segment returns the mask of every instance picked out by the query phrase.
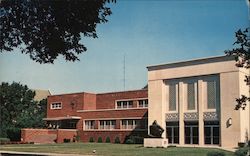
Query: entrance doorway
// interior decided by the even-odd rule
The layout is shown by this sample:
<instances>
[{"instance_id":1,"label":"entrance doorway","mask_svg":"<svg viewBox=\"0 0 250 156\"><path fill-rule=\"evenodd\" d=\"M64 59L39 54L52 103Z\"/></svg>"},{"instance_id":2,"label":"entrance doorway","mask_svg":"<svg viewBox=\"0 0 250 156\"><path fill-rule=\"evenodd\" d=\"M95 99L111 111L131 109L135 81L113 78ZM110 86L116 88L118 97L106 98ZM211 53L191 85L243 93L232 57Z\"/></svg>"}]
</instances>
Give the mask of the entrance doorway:
<instances>
[{"instance_id":1,"label":"entrance doorway","mask_svg":"<svg viewBox=\"0 0 250 156\"><path fill-rule=\"evenodd\" d=\"M169 144L179 144L179 122L167 122L166 125L166 131Z\"/></svg>"},{"instance_id":2,"label":"entrance doorway","mask_svg":"<svg viewBox=\"0 0 250 156\"><path fill-rule=\"evenodd\" d=\"M185 122L185 144L198 144L199 142L199 135L198 122Z\"/></svg>"},{"instance_id":3,"label":"entrance doorway","mask_svg":"<svg viewBox=\"0 0 250 156\"><path fill-rule=\"evenodd\" d=\"M204 139L205 144L218 145L220 142L220 138L219 140L220 132L219 134L220 130L219 123L218 121L205 121L204 124L204 131L205 141Z\"/></svg>"}]
</instances>

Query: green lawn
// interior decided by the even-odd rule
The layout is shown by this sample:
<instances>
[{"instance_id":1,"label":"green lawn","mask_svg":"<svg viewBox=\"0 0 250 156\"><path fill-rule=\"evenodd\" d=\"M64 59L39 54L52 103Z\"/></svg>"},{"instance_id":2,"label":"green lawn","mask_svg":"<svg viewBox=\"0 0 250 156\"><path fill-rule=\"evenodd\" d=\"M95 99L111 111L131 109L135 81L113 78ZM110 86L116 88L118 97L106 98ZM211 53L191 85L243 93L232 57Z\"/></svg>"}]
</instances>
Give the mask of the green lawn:
<instances>
[{"instance_id":1,"label":"green lawn","mask_svg":"<svg viewBox=\"0 0 250 156\"><path fill-rule=\"evenodd\" d=\"M165 155L172 156L206 156L206 154L210 151L222 151L222 150L217 149L199 148L183 148L179 147L159 148L145 148L141 145L114 144L102 143L65 143L63 144L46 144L34 145L30 144L10 145L2 145L0 146L0 150L18 151L23 152L41 152L48 153L81 154L99 155L110 156L163 156L167 156ZM223 151L224 153L225 152L227 156L233 156L232 152ZM93 150L97 150L95 154L92 153Z\"/></svg>"}]
</instances>

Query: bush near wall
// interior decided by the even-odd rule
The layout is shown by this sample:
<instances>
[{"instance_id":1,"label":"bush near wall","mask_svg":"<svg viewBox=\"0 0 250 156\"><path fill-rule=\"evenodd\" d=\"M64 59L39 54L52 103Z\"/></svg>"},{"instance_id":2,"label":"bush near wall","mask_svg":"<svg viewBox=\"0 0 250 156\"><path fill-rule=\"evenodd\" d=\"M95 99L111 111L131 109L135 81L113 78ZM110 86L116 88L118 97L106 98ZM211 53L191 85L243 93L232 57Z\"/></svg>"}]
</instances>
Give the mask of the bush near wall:
<instances>
[{"instance_id":1,"label":"bush near wall","mask_svg":"<svg viewBox=\"0 0 250 156\"><path fill-rule=\"evenodd\" d=\"M107 137L105 142L108 143L112 142L110 141L110 137Z\"/></svg>"},{"instance_id":2,"label":"bush near wall","mask_svg":"<svg viewBox=\"0 0 250 156\"><path fill-rule=\"evenodd\" d=\"M19 128L8 128L7 131L7 135L11 142L12 141L20 141L21 139L21 129Z\"/></svg>"},{"instance_id":3,"label":"bush near wall","mask_svg":"<svg viewBox=\"0 0 250 156\"><path fill-rule=\"evenodd\" d=\"M207 156L225 156L225 153L223 152L215 151L211 151L213 152L209 152L208 151Z\"/></svg>"},{"instance_id":4,"label":"bush near wall","mask_svg":"<svg viewBox=\"0 0 250 156\"><path fill-rule=\"evenodd\" d=\"M10 142L10 139L8 138L0 138L0 144L6 144Z\"/></svg>"},{"instance_id":5,"label":"bush near wall","mask_svg":"<svg viewBox=\"0 0 250 156\"><path fill-rule=\"evenodd\" d=\"M234 154L236 155L234 156L247 156L248 150L249 152L249 147L244 147L242 148L238 148L240 149L236 150Z\"/></svg>"},{"instance_id":6,"label":"bush near wall","mask_svg":"<svg viewBox=\"0 0 250 156\"><path fill-rule=\"evenodd\" d=\"M63 141L64 143L68 143L72 140L65 138L64 138Z\"/></svg>"},{"instance_id":7,"label":"bush near wall","mask_svg":"<svg viewBox=\"0 0 250 156\"><path fill-rule=\"evenodd\" d=\"M94 138L92 137L90 137L89 140L89 142L94 142Z\"/></svg>"},{"instance_id":8,"label":"bush near wall","mask_svg":"<svg viewBox=\"0 0 250 156\"><path fill-rule=\"evenodd\" d=\"M99 137L98 139L98 143L102 143L102 137Z\"/></svg>"},{"instance_id":9,"label":"bush near wall","mask_svg":"<svg viewBox=\"0 0 250 156\"><path fill-rule=\"evenodd\" d=\"M115 138L115 143L120 143L120 138L118 137Z\"/></svg>"},{"instance_id":10,"label":"bush near wall","mask_svg":"<svg viewBox=\"0 0 250 156\"><path fill-rule=\"evenodd\" d=\"M249 154L250 156L250 140L245 143L240 143L238 144L239 148L240 149L236 150L234 154L236 155L234 156L247 156Z\"/></svg>"},{"instance_id":11,"label":"bush near wall","mask_svg":"<svg viewBox=\"0 0 250 156\"><path fill-rule=\"evenodd\" d=\"M125 143L128 144L143 144L144 138L139 136L127 136L125 139Z\"/></svg>"}]
</instances>

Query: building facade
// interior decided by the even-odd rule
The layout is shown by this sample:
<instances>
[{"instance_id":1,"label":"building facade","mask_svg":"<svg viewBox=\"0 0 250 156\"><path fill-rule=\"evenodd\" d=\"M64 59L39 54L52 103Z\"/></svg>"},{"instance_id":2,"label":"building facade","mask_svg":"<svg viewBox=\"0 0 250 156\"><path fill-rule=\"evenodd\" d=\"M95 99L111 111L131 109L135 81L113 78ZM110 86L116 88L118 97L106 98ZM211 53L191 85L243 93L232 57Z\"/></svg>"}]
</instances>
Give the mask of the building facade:
<instances>
[{"instance_id":1,"label":"building facade","mask_svg":"<svg viewBox=\"0 0 250 156\"><path fill-rule=\"evenodd\" d=\"M244 81L246 75L249 75L249 69L235 67L235 58L226 56L218 56L220 57L207 58L187 61L158 65L148 67L148 90L139 90L98 94L86 93L78 93L55 95L48 96L47 111L47 117L44 119L47 123L48 129L22 129L22 135L23 141L32 142L48 143L54 141L61 143L66 139L75 140L77 135L81 141L86 142L92 140L96 143L100 137L104 143L108 136L113 143L118 137L122 144L129 136L143 137L147 136L149 127L155 120L164 129L163 138L168 139L169 144L181 146L208 146L237 147L239 142L244 142L250 138L250 111L248 103L245 109L234 110L236 103L235 99L243 95L249 97L249 88Z\"/></svg>"},{"instance_id":2,"label":"building facade","mask_svg":"<svg viewBox=\"0 0 250 156\"><path fill-rule=\"evenodd\" d=\"M244 81L245 75L249 75L249 70L242 68L235 67L235 61L233 57L222 56L220 57L216 57L166 64L151 66L148 67L148 96L149 100L148 117L148 123L151 124L156 120L164 129L163 137L168 139L169 144L173 144L183 146L187 145L196 146L212 146L233 147L237 147L239 142L245 142L249 138L249 124L250 126L249 116L250 112L248 104L245 110L235 110L236 103L235 99L243 95L249 96L249 88Z\"/></svg>"},{"instance_id":3,"label":"building facade","mask_svg":"<svg viewBox=\"0 0 250 156\"><path fill-rule=\"evenodd\" d=\"M97 142L100 137L104 143L108 137L112 143L118 138L122 144L128 137L135 136L143 138L147 135L147 127L148 107L147 90L133 90L135 91L130 91L107 93L98 94L86 93L87 92L79 93L65 94L48 96L47 109L47 116L44 120L46 121L48 129L44 130L34 129L23 129L22 136L24 141L33 142L52 142L54 141L59 143L64 142L64 139L70 139L72 142L78 135L80 141L87 142L91 141ZM47 140L42 140L47 137ZM34 139L39 138L38 141Z\"/></svg>"}]
</instances>

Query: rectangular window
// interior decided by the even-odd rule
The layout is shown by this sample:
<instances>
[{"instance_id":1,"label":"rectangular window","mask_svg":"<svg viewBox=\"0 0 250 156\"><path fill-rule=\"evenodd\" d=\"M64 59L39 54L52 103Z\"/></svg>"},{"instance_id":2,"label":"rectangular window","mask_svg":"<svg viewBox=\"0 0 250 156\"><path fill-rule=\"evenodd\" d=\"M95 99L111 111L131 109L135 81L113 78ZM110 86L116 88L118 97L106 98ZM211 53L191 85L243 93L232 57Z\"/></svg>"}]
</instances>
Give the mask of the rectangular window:
<instances>
[{"instance_id":1,"label":"rectangular window","mask_svg":"<svg viewBox=\"0 0 250 156\"><path fill-rule=\"evenodd\" d=\"M125 119L123 120L122 121L122 129L146 129L147 127L147 120L145 119Z\"/></svg>"},{"instance_id":2,"label":"rectangular window","mask_svg":"<svg viewBox=\"0 0 250 156\"><path fill-rule=\"evenodd\" d=\"M115 129L116 123L116 121L114 120L101 120L100 123L100 129L107 129L112 130L110 129Z\"/></svg>"},{"instance_id":3,"label":"rectangular window","mask_svg":"<svg viewBox=\"0 0 250 156\"><path fill-rule=\"evenodd\" d=\"M220 142L220 129L219 122L217 121L208 121L204 122L204 142L205 144L209 144L218 145Z\"/></svg>"},{"instance_id":4,"label":"rectangular window","mask_svg":"<svg viewBox=\"0 0 250 156\"><path fill-rule=\"evenodd\" d=\"M198 126L198 122L185 122L185 128L184 132L185 136L185 144L198 144L199 140L199 133Z\"/></svg>"},{"instance_id":5,"label":"rectangular window","mask_svg":"<svg viewBox=\"0 0 250 156\"><path fill-rule=\"evenodd\" d=\"M95 121L93 120L89 120L85 121L85 130L95 129L94 128Z\"/></svg>"},{"instance_id":6,"label":"rectangular window","mask_svg":"<svg viewBox=\"0 0 250 156\"><path fill-rule=\"evenodd\" d=\"M143 99L145 100L139 100L139 107L142 108L147 108L148 106L148 99Z\"/></svg>"},{"instance_id":7,"label":"rectangular window","mask_svg":"<svg viewBox=\"0 0 250 156\"><path fill-rule=\"evenodd\" d=\"M215 109L216 107L216 82L214 81L207 81L207 108L210 109Z\"/></svg>"},{"instance_id":8,"label":"rectangular window","mask_svg":"<svg viewBox=\"0 0 250 156\"><path fill-rule=\"evenodd\" d=\"M62 108L62 104L60 103L51 103L51 109L61 109Z\"/></svg>"},{"instance_id":9,"label":"rectangular window","mask_svg":"<svg viewBox=\"0 0 250 156\"><path fill-rule=\"evenodd\" d=\"M196 103L195 98L196 100L195 95L196 95L195 92L195 84L193 83L188 83L187 86L187 109L190 110L195 110L195 101Z\"/></svg>"},{"instance_id":10,"label":"rectangular window","mask_svg":"<svg viewBox=\"0 0 250 156\"><path fill-rule=\"evenodd\" d=\"M166 132L169 143L170 144L179 144L179 122L167 122L166 125Z\"/></svg>"},{"instance_id":11,"label":"rectangular window","mask_svg":"<svg viewBox=\"0 0 250 156\"><path fill-rule=\"evenodd\" d=\"M176 109L176 101L177 103L176 96L176 84L172 84L170 85L169 86L169 111L175 111Z\"/></svg>"},{"instance_id":12,"label":"rectangular window","mask_svg":"<svg viewBox=\"0 0 250 156\"><path fill-rule=\"evenodd\" d=\"M132 108L133 106L133 101L117 101L116 106L116 108L121 109Z\"/></svg>"}]
</instances>

